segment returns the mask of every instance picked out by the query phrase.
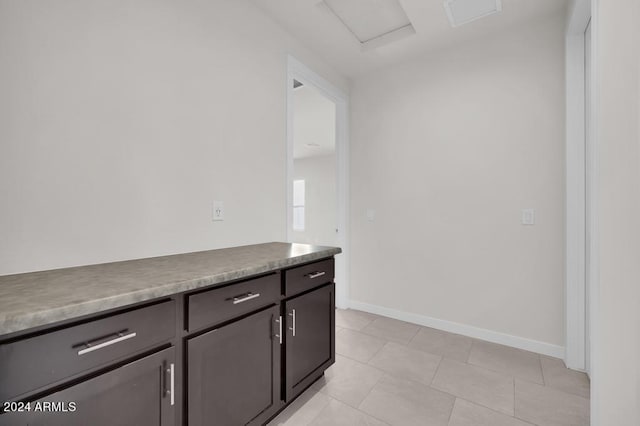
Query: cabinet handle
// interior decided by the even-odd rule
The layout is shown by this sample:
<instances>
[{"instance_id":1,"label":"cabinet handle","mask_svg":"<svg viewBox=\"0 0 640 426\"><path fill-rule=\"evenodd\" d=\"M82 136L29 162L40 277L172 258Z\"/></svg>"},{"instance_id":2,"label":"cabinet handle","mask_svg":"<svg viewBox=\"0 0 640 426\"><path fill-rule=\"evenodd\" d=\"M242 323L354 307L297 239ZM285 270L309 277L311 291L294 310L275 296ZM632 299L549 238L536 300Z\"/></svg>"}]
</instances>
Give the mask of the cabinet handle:
<instances>
[{"instance_id":1,"label":"cabinet handle","mask_svg":"<svg viewBox=\"0 0 640 426\"><path fill-rule=\"evenodd\" d=\"M136 337L136 332L134 332L124 335L123 332L113 333L118 337L95 345L90 342L85 343L85 348L78 351L78 355L80 356L94 351L114 344L123 341Z\"/></svg>"},{"instance_id":2,"label":"cabinet handle","mask_svg":"<svg viewBox=\"0 0 640 426\"><path fill-rule=\"evenodd\" d=\"M308 276L310 279L314 279L322 276L326 274L326 272L324 271L320 271L316 272L308 274Z\"/></svg>"},{"instance_id":3,"label":"cabinet handle","mask_svg":"<svg viewBox=\"0 0 640 426\"><path fill-rule=\"evenodd\" d=\"M175 374L174 363L171 363L170 366L169 370L170 376L170 388L169 392L170 396L170 404L172 407L175 403Z\"/></svg>"},{"instance_id":4,"label":"cabinet handle","mask_svg":"<svg viewBox=\"0 0 640 426\"><path fill-rule=\"evenodd\" d=\"M279 338L279 343L281 346L283 342L282 327L282 316L279 316L279 319L274 320L278 323L279 327L279 331L277 335L275 336Z\"/></svg>"},{"instance_id":5,"label":"cabinet handle","mask_svg":"<svg viewBox=\"0 0 640 426\"><path fill-rule=\"evenodd\" d=\"M292 327L289 327L289 328L292 332L293 337L297 336L296 335L296 310L292 308L292 312L288 315L292 317Z\"/></svg>"},{"instance_id":6,"label":"cabinet handle","mask_svg":"<svg viewBox=\"0 0 640 426\"><path fill-rule=\"evenodd\" d=\"M237 304L242 303L255 298L260 297L260 293L252 293L250 292L243 296L238 296L233 298L233 304Z\"/></svg>"}]
</instances>

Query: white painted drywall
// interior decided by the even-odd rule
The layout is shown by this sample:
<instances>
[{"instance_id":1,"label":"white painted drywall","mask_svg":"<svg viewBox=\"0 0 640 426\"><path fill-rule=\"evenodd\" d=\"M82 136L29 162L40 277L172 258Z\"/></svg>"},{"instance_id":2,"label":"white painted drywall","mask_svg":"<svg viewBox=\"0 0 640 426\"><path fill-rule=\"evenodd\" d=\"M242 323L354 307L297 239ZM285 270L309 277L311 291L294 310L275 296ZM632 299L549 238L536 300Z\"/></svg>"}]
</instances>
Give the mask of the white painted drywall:
<instances>
[{"instance_id":1,"label":"white painted drywall","mask_svg":"<svg viewBox=\"0 0 640 426\"><path fill-rule=\"evenodd\" d=\"M548 345L548 353L562 351L564 337L564 16L554 16L483 38L355 79L351 91L351 299L363 306L378 306L412 315L490 331L506 343L505 334L535 344L520 346L536 348ZM521 226L521 212L525 208L536 209L536 226ZM366 209L375 209L375 220L367 221Z\"/></svg>"},{"instance_id":2,"label":"white painted drywall","mask_svg":"<svg viewBox=\"0 0 640 426\"><path fill-rule=\"evenodd\" d=\"M197 1L143 0L84 1L79 0L31 1L0 0L0 274L6 274L286 239L285 184L286 154L286 57L290 53L346 91L347 83L246 0ZM225 202L225 222L211 222L213 199Z\"/></svg>"},{"instance_id":3,"label":"white painted drywall","mask_svg":"<svg viewBox=\"0 0 640 426\"><path fill-rule=\"evenodd\" d=\"M305 179L305 231L293 231L293 241L301 243L334 246L338 245L338 238L335 231L337 227L337 188L336 183L337 171L336 154L316 157L294 159L294 179Z\"/></svg>"},{"instance_id":4,"label":"white painted drywall","mask_svg":"<svg viewBox=\"0 0 640 426\"><path fill-rule=\"evenodd\" d=\"M598 280L592 342L592 426L635 426L640 424L640 233L640 42L640 4L635 0L617 2L595 1L592 41L595 48L595 88L596 102L595 127L597 160L596 179L596 192L597 238L599 249L597 254Z\"/></svg>"},{"instance_id":5,"label":"white painted drywall","mask_svg":"<svg viewBox=\"0 0 640 426\"><path fill-rule=\"evenodd\" d=\"M336 107L335 103L320 93L317 89L305 85L295 89L293 93L293 125L294 159L318 156L332 155L336 149Z\"/></svg>"}]
</instances>

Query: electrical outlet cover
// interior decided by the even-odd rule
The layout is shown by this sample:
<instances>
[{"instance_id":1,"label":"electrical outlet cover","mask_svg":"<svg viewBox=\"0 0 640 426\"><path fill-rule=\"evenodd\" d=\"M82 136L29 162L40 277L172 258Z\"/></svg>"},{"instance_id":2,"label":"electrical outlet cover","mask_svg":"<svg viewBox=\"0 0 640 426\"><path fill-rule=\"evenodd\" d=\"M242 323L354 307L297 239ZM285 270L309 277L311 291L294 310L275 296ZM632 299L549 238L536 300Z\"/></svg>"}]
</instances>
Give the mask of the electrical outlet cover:
<instances>
[{"instance_id":1,"label":"electrical outlet cover","mask_svg":"<svg viewBox=\"0 0 640 426\"><path fill-rule=\"evenodd\" d=\"M221 201L214 201L213 203L212 218L213 221L223 221L224 219L224 203Z\"/></svg>"}]
</instances>

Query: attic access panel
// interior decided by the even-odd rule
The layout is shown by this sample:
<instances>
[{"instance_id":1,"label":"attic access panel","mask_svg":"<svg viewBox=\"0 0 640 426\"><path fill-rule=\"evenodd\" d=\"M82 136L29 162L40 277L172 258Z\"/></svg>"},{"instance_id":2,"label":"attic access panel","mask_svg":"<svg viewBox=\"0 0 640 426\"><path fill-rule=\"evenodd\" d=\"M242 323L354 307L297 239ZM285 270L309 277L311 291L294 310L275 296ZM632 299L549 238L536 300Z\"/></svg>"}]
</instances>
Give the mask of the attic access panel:
<instances>
[{"instance_id":1,"label":"attic access panel","mask_svg":"<svg viewBox=\"0 0 640 426\"><path fill-rule=\"evenodd\" d=\"M453 28L502 11L502 5L501 0L444 0L444 5L448 18Z\"/></svg>"},{"instance_id":2,"label":"attic access panel","mask_svg":"<svg viewBox=\"0 0 640 426\"><path fill-rule=\"evenodd\" d=\"M354 36L361 44L364 49L375 47L391 42L415 33L412 24L398 0L322 0L328 8Z\"/></svg>"}]
</instances>

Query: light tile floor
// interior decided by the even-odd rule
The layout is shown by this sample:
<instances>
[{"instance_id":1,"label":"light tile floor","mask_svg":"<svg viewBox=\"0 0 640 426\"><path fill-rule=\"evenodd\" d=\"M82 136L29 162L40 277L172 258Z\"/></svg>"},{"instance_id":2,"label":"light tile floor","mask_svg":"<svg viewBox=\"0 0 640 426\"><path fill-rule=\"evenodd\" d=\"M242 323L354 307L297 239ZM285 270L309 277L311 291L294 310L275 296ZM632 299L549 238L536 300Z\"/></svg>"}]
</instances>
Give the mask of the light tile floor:
<instances>
[{"instance_id":1,"label":"light tile floor","mask_svg":"<svg viewBox=\"0 0 640 426\"><path fill-rule=\"evenodd\" d=\"M268 425L295 426L320 425L371 426L387 425L412 426L589 426L589 381L585 374L566 369L562 360L353 310L336 310L336 363L325 372L325 376L315 383Z\"/></svg>"}]
</instances>

